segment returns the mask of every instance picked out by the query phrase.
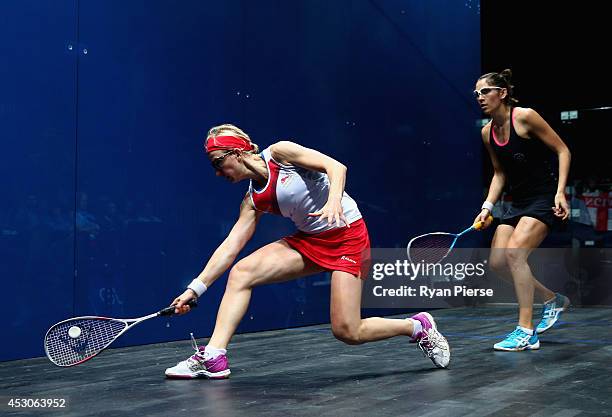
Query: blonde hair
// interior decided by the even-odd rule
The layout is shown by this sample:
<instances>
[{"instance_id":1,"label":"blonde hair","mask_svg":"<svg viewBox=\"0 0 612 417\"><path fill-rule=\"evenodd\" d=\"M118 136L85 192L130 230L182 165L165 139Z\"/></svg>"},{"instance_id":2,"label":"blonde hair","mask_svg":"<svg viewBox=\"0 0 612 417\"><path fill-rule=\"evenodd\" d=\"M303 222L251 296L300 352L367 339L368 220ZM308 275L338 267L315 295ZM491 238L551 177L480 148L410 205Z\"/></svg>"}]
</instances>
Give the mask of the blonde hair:
<instances>
[{"instance_id":1,"label":"blonde hair","mask_svg":"<svg viewBox=\"0 0 612 417\"><path fill-rule=\"evenodd\" d=\"M224 136L220 133L229 133L233 136L239 137L246 140L252 145L254 149L250 151L243 151L245 152L257 154L259 153L259 149L258 145L252 142L248 134L238 127L232 124L221 124L213 127L208 131L207 138L211 137L215 138L218 136Z\"/></svg>"}]
</instances>

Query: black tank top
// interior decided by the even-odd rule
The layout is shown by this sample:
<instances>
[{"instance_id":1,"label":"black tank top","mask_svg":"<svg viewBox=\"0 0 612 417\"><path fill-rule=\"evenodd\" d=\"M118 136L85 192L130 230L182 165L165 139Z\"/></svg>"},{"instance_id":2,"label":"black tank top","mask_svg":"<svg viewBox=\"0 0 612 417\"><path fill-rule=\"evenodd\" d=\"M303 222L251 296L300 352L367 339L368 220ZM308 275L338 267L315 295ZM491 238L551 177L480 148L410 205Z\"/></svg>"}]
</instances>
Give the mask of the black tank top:
<instances>
[{"instance_id":1,"label":"black tank top","mask_svg":"<svg viewBox=\"0 0 612 417\"><path fill-rule=\"evenodd\" d=\"M514 201L529 199L546 194L555 193L557 185L557 174L552 162L554 154L540 139L536 138L527 139L519 137L514 128L513 119L514 108L511 108L510 132L509 141L502 145L495 139L492 123L489 136L489 141L500 162L506 177L506 182Z\"/></svg>"}]
</instances>

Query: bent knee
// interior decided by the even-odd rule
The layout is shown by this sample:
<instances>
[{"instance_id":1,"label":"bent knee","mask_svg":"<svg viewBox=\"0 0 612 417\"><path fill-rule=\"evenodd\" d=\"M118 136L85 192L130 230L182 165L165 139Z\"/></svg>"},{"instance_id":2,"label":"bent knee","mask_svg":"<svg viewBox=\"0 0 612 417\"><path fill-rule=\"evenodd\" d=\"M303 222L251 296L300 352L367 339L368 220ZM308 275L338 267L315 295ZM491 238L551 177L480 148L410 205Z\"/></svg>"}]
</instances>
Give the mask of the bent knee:
<instances>
[{"instance_id":1,"label":"bent knee","mask_svg":"<svg viewBox=\"0 0 612 417\"><path fill-rule=\"evenodd\" d=\"M495 256L491 256L489 259L489 268L493 271L497 273L499 273L505 271L508 267L506 260L505 254L502 252L498 252Z\"/></svg>"},{"instance_id":2,"label":"bent knee","mask_svg":"<svg viewBox=\"0 0 612 417\"><path fill-rule=\"evenodd\" d=\"M527 262L528 250L524 248L508 248L505 252L505 261L510 268L512 268Z\"/></svg>"},{"instance_id":3,"label":"bent knee","mask_svg":"<svg viewBox=\"0 0 612 417\"><path fill-rule=\"evenodd\" d=\"M363 343L360 337L359 332L359 328L356 326L351 326L345 323L337 323L339 324L332 323L332 332L335 338L347 344L352 345L358 345Z\"/></svg>"},{"instance_id":4,"label":"bent knee","mask_svg":"<svg viewBox=\"0 0 612 417\"><path fill-rule=\"evenodd\" d=\"M229 288L238 290L243 289L252 288L254 279L253 268L250 267L247 262L240 261L235 265L231 268L228 278L227 287Z\"/></svg>"}]
</instances>

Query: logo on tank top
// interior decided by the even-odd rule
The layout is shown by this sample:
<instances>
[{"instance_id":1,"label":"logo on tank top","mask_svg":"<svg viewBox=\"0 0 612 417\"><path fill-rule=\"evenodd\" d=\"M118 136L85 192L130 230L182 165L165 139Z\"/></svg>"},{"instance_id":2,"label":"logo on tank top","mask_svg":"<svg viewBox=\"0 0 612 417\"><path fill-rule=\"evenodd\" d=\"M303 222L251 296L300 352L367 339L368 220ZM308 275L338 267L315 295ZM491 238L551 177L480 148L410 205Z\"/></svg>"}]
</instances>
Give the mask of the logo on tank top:
<instances>
[{"instance_id":1,"label":"logo on tank top","mask_svg":"<svg viewBox=\"0 0 612 417\"><path fill-rule=\"evenodd\" d=\"M525 154L521 153L517 153L513 154L513 159L514 157L515 161L523 163L526 162L526 158Z\"/></svg>"},{"instance_id":2,"label":"logo on tank top","mask_svg":"<svg viewBox=\"0 0 612 417\"><path fill-rule=\"evenodd\" d=\"M358 263L354 260L346 256L343 256L339 259L344 260L350 262L354 264Z\"/></svg>"},{"instance_id":3,"label":"logo on tank top","mask_svg":"<svg viewBox=\"0 0 612 417\"><path fill-rule=\"evenodd\" d=\"M291 175L285 175L281 176L279 181L281 186L288 186L291 181L292 178Z\"/></svg>"}]
</instances>

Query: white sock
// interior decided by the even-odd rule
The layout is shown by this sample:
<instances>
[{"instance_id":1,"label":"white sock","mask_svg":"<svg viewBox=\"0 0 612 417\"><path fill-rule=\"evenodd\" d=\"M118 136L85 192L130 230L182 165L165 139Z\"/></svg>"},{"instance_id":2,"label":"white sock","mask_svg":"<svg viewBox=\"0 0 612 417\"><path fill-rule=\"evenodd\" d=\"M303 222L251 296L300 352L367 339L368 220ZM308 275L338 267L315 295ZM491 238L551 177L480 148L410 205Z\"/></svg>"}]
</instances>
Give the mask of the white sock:
<instances>
[{"instance_id":1,"label":"white sock","mask_svg":"<svg viewBox=\"0 0 612 417\"><path fill-rule=\"evenodd\" d=\"M225 355L227 351L225 350L227 349L221 349L213 347L214 346L207 345L205 348L205 357L209 359L214 359L219 356L221 355Z\"/></svg>"},{"instance_id":2,"label":"white sock","mask_svg":"<svg viewBox=\"0 0 612 417\"><path fill-rule=\"evenodd\" d=\"M422 331L422 325L420 321L413 319L409 318L413 325L413 332L411 336L411 338L413 338L414 339L418 333Z\"/></svg>"},{"instance_id":3,"label":"white sock","mask_svg":"<svg viewBox=\"0 0 612 417\"><path fill-rule=\"evenodd\" d=\"M533 330L531 329L526 328L521 326L519 326L520 329L529 335L533 335Z\"/></svg>"}]
</instances>

